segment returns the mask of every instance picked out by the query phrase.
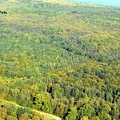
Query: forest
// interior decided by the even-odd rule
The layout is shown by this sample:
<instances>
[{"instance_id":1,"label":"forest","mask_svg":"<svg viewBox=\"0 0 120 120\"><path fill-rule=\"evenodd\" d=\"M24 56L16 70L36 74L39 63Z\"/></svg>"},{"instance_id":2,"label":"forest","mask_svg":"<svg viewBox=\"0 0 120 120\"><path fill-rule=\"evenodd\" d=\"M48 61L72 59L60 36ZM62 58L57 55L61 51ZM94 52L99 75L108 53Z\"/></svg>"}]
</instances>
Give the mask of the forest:
<instances>
[{"instance_id":1,"label":"forest","mask_svg":"<svg viewBox=\"0 0 120 120\"><path fill-rule=\"evenodd\" d=\"M53 118L48 119L36 112L39 111L51 114L59 117L63 120L120 120L120 8L115 7L69 2L65 0L0 0L0 11L6 11L8 14L0 14L0 120L56 120Z\"/></svg>"}]
</instances>

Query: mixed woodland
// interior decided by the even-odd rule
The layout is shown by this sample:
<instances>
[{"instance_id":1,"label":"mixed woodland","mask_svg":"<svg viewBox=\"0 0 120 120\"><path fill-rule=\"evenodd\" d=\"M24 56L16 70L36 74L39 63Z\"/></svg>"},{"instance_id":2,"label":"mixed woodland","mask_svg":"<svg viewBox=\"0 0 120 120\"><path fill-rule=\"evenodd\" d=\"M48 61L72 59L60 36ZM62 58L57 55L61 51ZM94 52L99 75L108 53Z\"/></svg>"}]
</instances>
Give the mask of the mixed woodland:
<instances>
[{"instance_id":1,"label":"mixed woodland","mask_svg":"<svg viewBox=\"0 0 120 120\"><path fill-rule=\"evenodd\" d=\"M34 114L34 110L41 111L58 116L64 120L120 120L120 8L114 7L68 2L61 0L57 1L53 0L0 0L0 11L7 11L7 14L0 14L0 120L48 120L38 114Z\"/></svg>"}]
</instances>

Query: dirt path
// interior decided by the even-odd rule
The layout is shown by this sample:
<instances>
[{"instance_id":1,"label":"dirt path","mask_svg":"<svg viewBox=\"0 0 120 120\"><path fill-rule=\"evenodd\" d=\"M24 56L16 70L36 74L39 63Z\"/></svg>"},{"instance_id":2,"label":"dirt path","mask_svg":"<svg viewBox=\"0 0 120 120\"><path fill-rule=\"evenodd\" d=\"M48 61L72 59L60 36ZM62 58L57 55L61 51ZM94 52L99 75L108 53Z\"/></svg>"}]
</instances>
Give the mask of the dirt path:
<instances>
[{"instance_id":1,"label":"dirt path","mask_svg":"<svg viewBox=\"0 0 120 120\"><path fill-rule=\"evenodd\" d=\"M45 117L43 118L46 120L53 120L51 119L57 120L61 120L61 118L51 114L43 112L36 110L35 110L31 108L31 110L32 110L37 113ZM11 101L4 100L0 99L0 101L1 101L7 104L13 104L17 107L19 107L26 108L26 107L18 105L18 104Z\"/></svg>"}]
</instances>

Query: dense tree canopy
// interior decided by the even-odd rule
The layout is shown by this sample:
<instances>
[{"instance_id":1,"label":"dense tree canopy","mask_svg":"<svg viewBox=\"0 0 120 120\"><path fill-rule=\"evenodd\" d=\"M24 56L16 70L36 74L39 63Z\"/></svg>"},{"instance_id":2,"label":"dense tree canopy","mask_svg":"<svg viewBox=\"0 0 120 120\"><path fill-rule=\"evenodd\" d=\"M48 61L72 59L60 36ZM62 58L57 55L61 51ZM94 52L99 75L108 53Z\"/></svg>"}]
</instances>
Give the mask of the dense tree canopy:
<instances>
[{"instance_id":1,"label":"dense tree canopy","mask_svg":"<svg viewBox=\"0 0 120 120\"><path fill-rule=\"evenodd\" d=\"M28 107L38 110L51 113L61 117L61 118L65 120L120 120L120 42L120 9L114 7L94 5L87 5L87 4L67 2L62 0L61 1L41 0L42 1L34 0L0 0L0 11L7 11L7 14L0 14L0 99L5 100L12 101L22 106L26 107L25 109L21 108L16 109L14 105L8 106L4 106L0 103L0 115L1 119L14 120L18 119L23 120L28 118L34 120L42 120L42 117L33 113Z\"/></svg>"}]
</instances>

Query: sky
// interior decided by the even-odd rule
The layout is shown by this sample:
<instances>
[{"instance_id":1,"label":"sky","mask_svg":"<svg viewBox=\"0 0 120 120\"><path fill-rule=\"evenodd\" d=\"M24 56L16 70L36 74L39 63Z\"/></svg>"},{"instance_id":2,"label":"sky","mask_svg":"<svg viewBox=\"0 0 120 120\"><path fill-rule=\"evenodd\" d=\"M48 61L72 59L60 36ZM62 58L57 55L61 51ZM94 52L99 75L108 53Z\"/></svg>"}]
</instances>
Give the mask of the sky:
<instances>
[{"instance_id":1,"label":"sky","mask_svg":"<svg viewBox=\"0 0 120 120\"><path fill-rule=\"evenodd\" d=\"M69 1L82 2L86 3L97 4L104 5L113 6L120 7L120 0L67 0Z\"/></svg>"}]
</instances>

